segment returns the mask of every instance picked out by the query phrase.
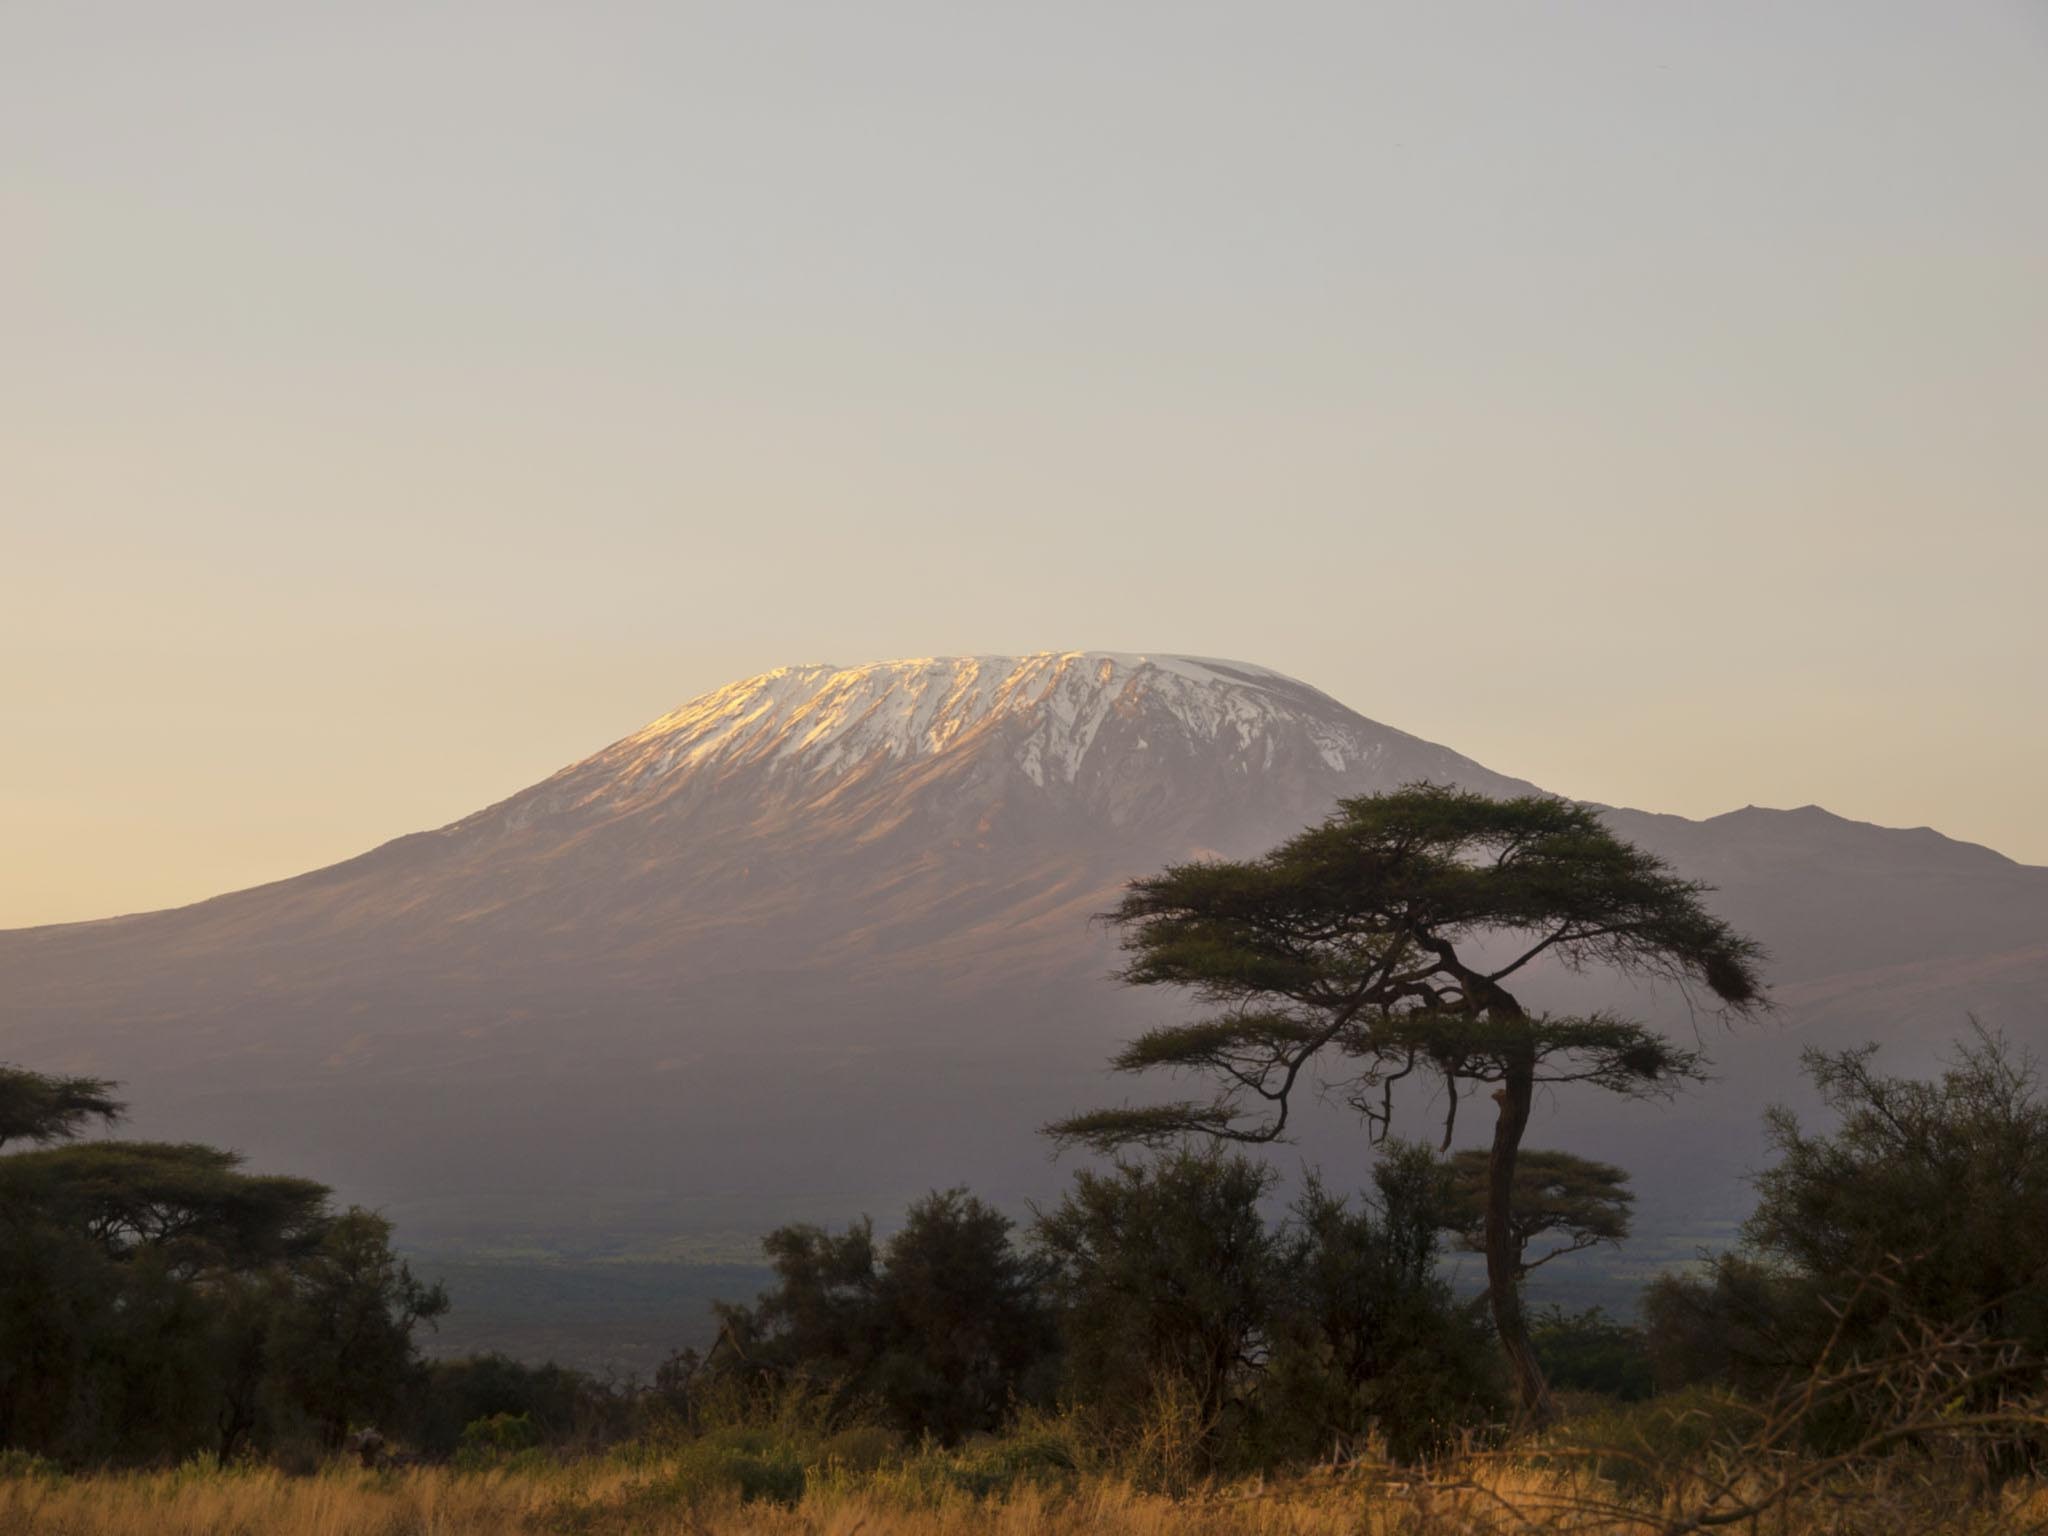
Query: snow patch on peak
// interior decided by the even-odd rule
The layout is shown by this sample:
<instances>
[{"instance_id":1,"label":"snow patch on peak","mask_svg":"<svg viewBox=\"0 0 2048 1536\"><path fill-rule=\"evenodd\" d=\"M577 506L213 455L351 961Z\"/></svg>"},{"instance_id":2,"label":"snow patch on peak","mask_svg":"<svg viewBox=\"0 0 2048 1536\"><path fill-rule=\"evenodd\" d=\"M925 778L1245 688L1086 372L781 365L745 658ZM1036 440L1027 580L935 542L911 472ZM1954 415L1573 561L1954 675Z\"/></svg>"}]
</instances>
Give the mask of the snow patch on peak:
<instances>
[{"instance_id":1,"label":"snow patch on peak","mask_svg":"<svg viewBox=\"0 0 2048 1536\"><path fill-rule=\"evenodd\" d=\"M1381 749L1367 723L1315 690L1264 667L1232 661L1165 654L1076 651L883 661L844 669L824 664L781 668L716 689L651 724L602 755L624 783L635 784L713 763L758 765L774 771L830 776L879 759L898 762L939 755L984 730L1004 728L1018 769L1036 785L1074 781L1112 715L1141 712L1179 722L1184 751L1215 746L1269 768L1279 731L1304 734L1327 767L1339 771L1365 763Z\"/></svg>"}]
</instances>

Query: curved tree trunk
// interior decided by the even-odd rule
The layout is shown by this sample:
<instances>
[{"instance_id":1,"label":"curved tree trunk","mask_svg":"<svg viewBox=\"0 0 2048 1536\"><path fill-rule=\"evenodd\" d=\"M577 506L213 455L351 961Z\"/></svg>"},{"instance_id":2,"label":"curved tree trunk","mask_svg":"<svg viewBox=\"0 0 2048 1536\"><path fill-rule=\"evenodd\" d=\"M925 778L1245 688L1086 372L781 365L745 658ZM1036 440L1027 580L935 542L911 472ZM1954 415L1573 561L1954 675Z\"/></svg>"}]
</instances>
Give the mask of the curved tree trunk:
<instances>
[{"instance_id":1,"label":"curved tree trunk","mask_svg":"<svg viewBox=\"0 0 2048 1536\"><path fill-rule=\"evenodd\" d=\"M1510 1228L1513 1182L1519 1149L1533 1103L1534 1057L1513 1064L1500 1089L1493 1094L1498 1110L1489 1163L1484 1228L1484 1243L1491 1307L1498 1337L1515 1376L1524 1421L1532 1427L1544 1427L1557 1417L1556 1405L1528 1337L1519 1289L1518 1254Z\"/></svg>"}]
</instances>

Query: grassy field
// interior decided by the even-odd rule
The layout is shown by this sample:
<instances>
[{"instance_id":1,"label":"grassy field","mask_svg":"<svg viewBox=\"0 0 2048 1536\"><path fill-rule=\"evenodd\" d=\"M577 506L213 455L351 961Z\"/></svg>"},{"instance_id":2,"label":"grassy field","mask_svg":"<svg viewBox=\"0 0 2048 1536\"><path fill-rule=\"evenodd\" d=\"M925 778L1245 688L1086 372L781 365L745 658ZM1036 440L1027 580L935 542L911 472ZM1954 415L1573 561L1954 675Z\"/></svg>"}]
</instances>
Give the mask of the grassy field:
<instances>
[{"instance_id":1,"label":"grassy field","mask_svg":"<svg viewBox=\"0 0 2048 1536\"><path fill-rule=\"evenodd\" d=\"M1019 1475L1015 1464L995 1469L988 1452L917 1453L860 1471L843 1464L803 1466L703 1444L663 1456L638 1453L467 1471L449 1468L374 1471L338 1466L300 1477L263 1467L221 1472L208 1467L72 1478L0 1468L0 1536L633 1536L955 1536L1506 1536L1510 1533L1571 1532L1587 1536L1676 1536L1721 1526L1761 1536L2010 1536L2048 1529L2048 1488L2029 1482L1971 1500L1921 1467L1903 1467L1880 1483L1825 1481L1751 1518L1700 1524L1699 1514L1731 1509L1726 1492L1684 1483L1634 1494L1602 1477L1482 1457L1420 1474L1356 1468L1276 1481L1203 1482L1174 1497L1105 1475ZM1759 1469L1750 1486L1762 1492L1781 1468Z\"/></svg>"}]
</instances>

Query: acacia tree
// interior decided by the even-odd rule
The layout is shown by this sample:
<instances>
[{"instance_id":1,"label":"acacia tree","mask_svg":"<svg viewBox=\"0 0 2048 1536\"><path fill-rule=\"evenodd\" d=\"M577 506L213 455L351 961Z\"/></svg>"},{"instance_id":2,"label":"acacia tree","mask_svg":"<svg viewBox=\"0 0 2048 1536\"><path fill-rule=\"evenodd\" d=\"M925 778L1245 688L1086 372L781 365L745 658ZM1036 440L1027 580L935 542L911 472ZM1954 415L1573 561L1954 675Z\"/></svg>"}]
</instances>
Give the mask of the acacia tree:
<instances>
[{"instance_id":1,"label":"acacia tree","mask_svg":"<svg viewBox=\"0 0 2048 1536\"><path fill-rule=\"evenodd\" d=\"M106 1079L86 1076L52 1076L0 1064L0 1148L17 1139L40 1145L76 1139L91 1121L97 1120L108 1127L124 1117L126 1106L112 1096L115 1085Z\"/></svg>"},{"instance_id":2,"label":"acacia tree","mask_svg":"<svg viewBox=\"0 0 2048 1536\"><path fill-rule=\"evenodd\" d=\"M1517 1157L1508 1223L1514 1250L1516 1283L1550 1260L1605 1242L1618 1243L1628 1234L1634 1195L1627 1187L1629 1174L1617 1166L1555 1150L1523 1149ZM1491 1158L1485 1149L1467 1149L1451 1156L1447 1225L1465 1250L1484 1253L1486 1200ZM1534 1260L1527 1258L1529 1244L1548 1234L1556 1243Z\"/></svg>"},{"instance_id":3,"label":"acacia tree","mask_svg":"<svg viewBox=\"0 0 2048 1536\"><path fill-rule=\"evenodd\" d=\"M1722 1008L1743 1014L1763 1006L1758 948L1704 908L1704 888L1608 832L1593 810L1544 796L1498 799L1421 783L1391 793L1342 800L1336 813L1257 860L1184 863L1133 883L1109 918L1122 929L1128 984L1183 987L1214 1010L1208 1016L1146 1032L1112 1059L1120 1071L1190 1070L1218 1081L1212 1100L1090 1112L1047 1127L1057 1141L1107 1150L1130 1144L1168 1144L1191 1134L1256 1144L1285 1136L1295 1093L1312 1067L1364 1117L1375 1140L1387 1129L1395 1083L1420 1073L1447 1088L1446 1148L1465 1086L1492 1083L1496 1114L1488 1167L1483 1233L1493 1318L1529 1418L1543 1423L1555 1410L1522 1318L1511 1217L1518 1153L1538 1085L1584 1082L1619 1093L1667 1092L1700 1072L1700 1057L1628 1018L1532 1014L1508 984L1545 956L1574 970L1599 966L1705 989Z\"/></svg>"}]
</instances>

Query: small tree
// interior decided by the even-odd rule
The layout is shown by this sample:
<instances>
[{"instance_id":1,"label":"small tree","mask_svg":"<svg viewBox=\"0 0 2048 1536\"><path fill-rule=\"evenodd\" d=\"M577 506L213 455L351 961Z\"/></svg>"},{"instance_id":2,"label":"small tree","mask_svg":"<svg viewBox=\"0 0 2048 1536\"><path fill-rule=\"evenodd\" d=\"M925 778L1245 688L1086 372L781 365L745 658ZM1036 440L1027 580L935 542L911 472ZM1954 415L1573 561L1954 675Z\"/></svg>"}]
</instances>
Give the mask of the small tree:
<instances>
[{"instance_id":1,"label":"small tree","mask_svg":"<svg viewBox=\"0 0 2048 1536\"><path fill-rule=\"evenodd\" d=\"M881 1343L878 1321L878 1251L871 1219L864 1217L836 1235L808 1222L776 1228L763 1239L763 1248L778 1283L750 1305L720 1302L721 1346L709 1361L726 1375L801 1380L846 1400L866 1390Z\"/></svg>"},{"instance_id":2,"label":"small tree","mask_svg":"<svg viewBox=\"0 0 2048 1536\"><path fill-rule=\"evenodd\" d=\"M1394 1083L1420 1073L1446 1088L1445 1147L1465 1085L1490 1083L1496 1111L1487 1175L1484 1240L1492 1313L1529 1417L1546 1421L1555 1411L1522 1316L1510 1215L1520 1146L1539 1084L1585 1083L1625 1094L1664 1093L1699 1073L1699 1058L1636 1022L1604 1015L1568 1019L1530 1013L1507 985L1545 956L1572 968L1602 966L1700 987L1737 1013L1760 1007L1759 949L1705 910L1702 887L1610 834L1593 809L1537 795L1502 800L1419 784L1394 793L1343 800L1335 814L1256 861L1183 864L1134 883L1110 917L1123 928L1129 984L1179 986L1215 1010L1209 1017L1146 1032L1113 1059L1121 1071L1197 1071L1220 1085L1212 1100L1082 1114L1047 1128L1059 1141L1102 1148L1171 1142L1190 1133L1252 1144L1282 1139L1303 1076L1318 1068L1379 1135L1390 1121Z\"/></svg>"},{"instance_id":3,"label":"small tree","mask_svg":"<svg viewBox=\"0 0 2048 1536\"><path fill-rule=\"evenodd\" d=\"M1782 1376L1810 1370L1826 1350L1840 1360L1892 1349L1928 1325L1972 1329L2017 1348L2032 1371L2048 1366L2048 1103L2033 1062L1996 1036L1975 1027L1938 1078L1928 1081L1880 1075L1873 1046L1839 1053L1805 1052L1804 1067L1839 1122L1830 1135L1808 1131L1787 1109L1772 1109L1765 1124L1778 1162L1757 1176L1759 1204L1744 1228L1743 1251L1721 1257L1706 1280L1666 1276L1647 1300L1654 1348L1674 1373L1721 1374L1763 1389Z\"/></svg>"},{"instance_id":4,"label":"small tree","mask_svg":"<svg viewBox=\"0 0 2048 1536\"><path fill-rule=\"evenodd\" d=\"M1809 1134L1785 1108L1769 1111L1766 1127L1779 1162L1758 1176L1759 1203L1744 1230L1752 1249L1842 1292L1847 1278L1891 1267L1900 1300L1921 1317L1957 1322L1976 1316L1992 1335L2023 1341L2038 1356L2048 1357L2048 1106L2034 1062L1989 1032L1975 1027L1934 1081L1886 1076L1874 1071L1875 1046L1836 1054L1804 1052L1805 1068L1840 1122L1832 1135Z\"/></svg>"},{"instance_id":5,"label":"small tree","mask_svg":"<svg viewBox=\"0 0 2048 1536\"><path fill-rule=\"evenodd\" d=\"M899 1427L912 1434L929 1433L946 1445L999 1428L1014 1399L1037 1396L1057 1350L1053 1319L1041 1288L1041 1267L1011 1245L1012 1221L960 1189L933 1194L909 1208L904 1226L888 1240L878 1294L884 1342L876 1373L879 1394Z\"/></svg>"},{"instance_id":6,"label":"small tree","mask_svg":"<svg viewBox=\"0 0 2048 1536\"><path fill-rule=\"evenodd\" d=\"M1010 1220L959 1188L930 1195L909 1208L903 1229L880 1245L866 1217L838 1235L805 1223L777 1229L763 1241L779 1283L750 1306L723 1305L725 1347L710 1364L718 1372L805 1382L829 1394L835 1408L862 1400L880 1408L900 1431L949 1443L998 1427L1013 1398L1032 1394L1054 1348L1053 1326L1040 1288L1039 1267L1012 1245Z\"/></svg>"},{"instance_id":7,"label":"small tree","mask_svg":"<svg viewBox=\"0 0 2048 1536\"><path fill-rule=\"evenodd\" d=\"M388 1223L358 1210L336 1218L327 1187L310 1180L250 1173L237 1153L197 1144L96 1140L68 1146L91 1120L110 1121L121 1109L102 1080L45 1078L10 1070L0 1073L0 1116L7 1134L42 1145L0 1157L0 1447L18 1446L74 1464L167 1461L210 1448L223 1462L303 1412L336 1444L352 1412L387 1412L414 1372L411 1328L447 1305L438 1287L421 1287L390 1253Z\"/></svg>"},{"instance_id":8,"label":"small tree","mask_svg":"<svg viewBox=\"0 0 2048 1536\"><path fill-rule=\"evenodd\" d=\"M1524 1149L1517 1160L1509 1217L1515 1284L1550 1260L1605 1242L1617 1244L1628 1234L1634 1195L1627 1187L1629 1175L1619 1167L1554 1150ZM1450 1192L1445 1211L1447 1225L1465 1250L1484 1253L1486 1201L1490 1156L1484 1149L1469 1149L1452 1155ZM1526 1256L1532 1241L1553 1237L1556 1243L1532 1261Z\"/></svg>"},{"instance_id":9,"label":"small tree","mask_svg":"<svg viewBox=\"0 0 2048 1536\"><path fill-rule=\"evenodd\" d=\"M1051 1263L1065 1335L1069 1389L1114 1428L1131 1429L1158 1393L1184 1391L1208 1449L1227 1408L1237 1402L1264 1361L1279 1281L1275 1246L1258 1210L1273 1175L1245 1158L1182 1149L1143 1165L1125 1164L1103 1173L1082 1170L1057 1208L1038 1217L1035 1235Z\"/></svg>"},{"instance_id":10,"label":"small tree","mask_svg":"<svg viewBox=\"0 0 2048 1536\"><path fill-rule=\"evenodd\" d=\"M393 1414L420 1367L413 1336L418 1325L443 1315L450 1303L442 1286L422 1284L390 1248L391 1223L357 1206L333 1220L315 1251L293 1268L291 1296L272 1332L274 1366L292 1401L306 1414L329 1449L340 1447L352 1422L370 1423Z\"/></svg>"},{"instance_id":11,"label":"small tree","mask_svg":"<svg viewBox=\"0 0 2048 1536\"><path fill-rule=\"evenodd\" d=\"M1374 1165L1372 1197L1355 1207L1310 1177L1281 1240L1281 1297L1268 1391L1281 1442L1316 1455L1349 1449L1376 1431L1396 1458L1408 1460L1442 1448L1462 1430L1495 1418L1500 1407L1489 1333L1438 1272L1439 1240L1451 1196L1447 1168L1429 1149L1409 1144L1387 1150Z\"/></svg>"}]
</instances>

